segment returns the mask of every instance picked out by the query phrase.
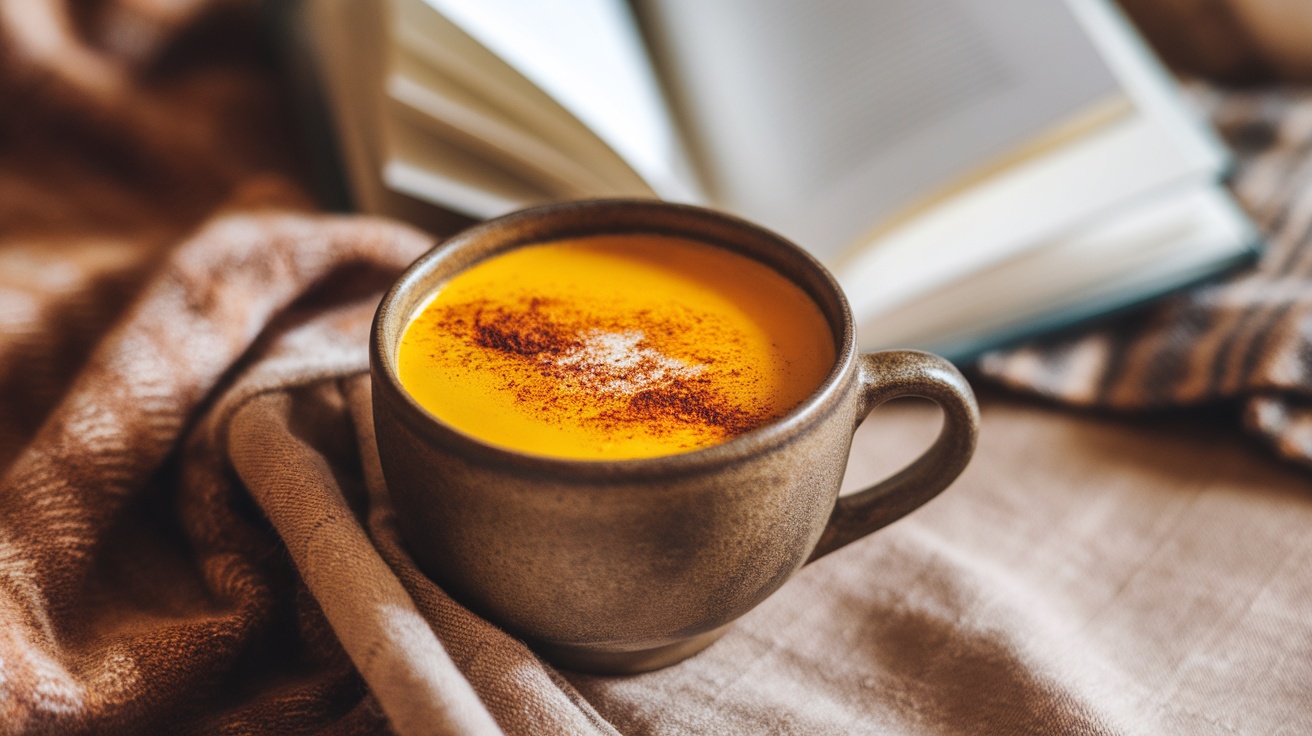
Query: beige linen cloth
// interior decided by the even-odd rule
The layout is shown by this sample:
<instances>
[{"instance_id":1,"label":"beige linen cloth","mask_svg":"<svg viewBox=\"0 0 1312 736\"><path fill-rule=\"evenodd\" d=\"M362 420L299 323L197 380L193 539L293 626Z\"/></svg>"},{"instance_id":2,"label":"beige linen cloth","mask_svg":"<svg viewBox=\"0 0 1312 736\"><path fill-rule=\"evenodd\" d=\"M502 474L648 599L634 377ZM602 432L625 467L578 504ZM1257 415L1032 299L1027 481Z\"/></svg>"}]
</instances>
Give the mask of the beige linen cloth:
<instances>
[{"instance_id":1,"label":"beige linen cloth","mask_svg":"<svg viewBox=\"0 0 1312 736\"><path fill-rule=\"evenodd\" d=\"M312 214L296 183L269 73L259 64L244 3L0 1L0 733L173 734L308 733L509 733L1300 734L1312 732L1312 491L1308 475L1232 429L1228 408L1127 419L1068 412L999 395L986 397L980 452L958 484L918 513L805 569L708 650L680 665L642 676L610 678L561 673L442 593L415 568L398 537L373 448L364 338L381 290L433 240L399 223ZM1216 118L1247 148L1238 190L1275 236L1262 270L1054 349L992 356L985 368L1006 381L1093 404L1136 406L1236 397L1281 452L1308 462L1302 439L1309 283L1284 264L1309 260L1312 99L1289 91L1216 98ZM857 438L848 487L872 481L923 448L938 422L933 412L905 405L880 411ZM1132 358L1162 341L1212 366L1258 338L1270 347L1202 391L1164 389ZM1281 326L1261 339L1242 326Z\"/></svg>"}]
</instances>

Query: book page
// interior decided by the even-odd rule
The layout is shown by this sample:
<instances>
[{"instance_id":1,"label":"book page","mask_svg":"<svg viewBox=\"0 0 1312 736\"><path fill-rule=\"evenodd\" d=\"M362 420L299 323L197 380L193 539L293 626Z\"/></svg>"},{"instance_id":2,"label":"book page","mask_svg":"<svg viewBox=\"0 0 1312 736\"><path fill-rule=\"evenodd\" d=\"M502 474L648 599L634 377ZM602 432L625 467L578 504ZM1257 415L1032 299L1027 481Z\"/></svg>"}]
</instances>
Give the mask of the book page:
<instances>
[{"instance_id":1,"label":"book page","mask_svg":"<svg viewBox=\"0 0 1312 736\"><path fill-rule=\"evenodd\" d=\"M652 189L630 165L575 116L533 83L423 0L390 0L391 72L405 72L435 95L446 95L453 86L464 90L466 97L477 97L488 116L502 118L504 123L529 131L542 142L586 167L607 182L606 188L593 194L640 193L653 197ZM398 64L404 58L411 58L428 73L421 79L416 76L414 67L403 68ZM389 78L389 95L397 90ZM437 110L429 113L441 118ZM412 98L402 103L417 102Z\"/></svg>"},{"instance_id":2,"label":"book page","mask_svg":"<svg viewBox=\"0 0 1312 736\"><path fill-rule=\"evenodd\" d=\"M1066 0L1068 6L1137 107L1170 130L1176 146L1188 156L1218 171L1226 170L1230 164L1231 153L1199 110L1189 107L1170 74L1121 10L1107 0Z\"/></svg>"},{"instance_id":3,"label":"book page","mask_svg":"<svg viewBox=\"0 0 1312 736\"><path fill-rule=\"evenodd\" d=\"M828 263L884 218L1086 110L1121 95L1119 85L1064 3L1047 0L823 0L802 3L785 0L637 0L639 17L714 202L784 233Z\"/></svg>"},{"instance_id":4,"label":"book page","mask_svg":"<svg viewBox=\"0 0 1312 736\"><path fill-rule=\"evenodd\" d=\"M681 200L698 199L698 189L627 6L620 0L423 0L568 110L630 164L661 197Z\"/></svg>"},{"instance_id":5,"label":"book page","mask_svg":"<svg viewBox=\"0 0 1312 736\"><path fill-rule=\"evenodd\" d=\"M390 189L474 218L494 217L525 207L548 202L552 197L523 178L496 166L488 160L465 148L428 133L412 122L400 117L388 117L383 122L382 131L385 154L381 172L382 180Z\"/></svg>"},{"instance_id":6,"label":"book page","mask_svg":"<svg viewBox=\"0 0 1312 736\"><path fill-rule=\"evenodd\" d=\"M336 134L350 207L399 219L434 232L450 232L468 224L457 212L474 213L500 211L544 200L545 196L461 150L450 151L442 141L425 141L412 159L408 155L409 145L390 145L397 120L388 111L382 88L389 44L390 8L383 4L350 0L306 0L294 6L292 20L308 63L319 63L318 74L306 83L320 85L324 108L309 110Z\"/></svg>"},{"instance_id":7,"label":"book page","mask_svg":"<svg viewBox=\"0 0 1312 736\"><path fill-rule=\"evenodd\" d=\"M1155 191L1187 181L1213 183L1216 173L1207 167L1183 167L1170 130L1139 114L1123 118L1051 153L1007 169L980 186L972 187L921 215L883 233L871 246L835 267L836 276L845 289L855 315L860 320L947 285L975 271L1097 223L1124 205L1145 199Z\"/></svg>"},{"instance_id":8,"label":"book page","mask_svg":"<svg viewBox=\"0 0 1312 736\"><path fill-rule=\"evenodd\" d=\"M599 166L595 169L582 163L579 156L545 141L538 131L526 128L517 121L432 69L414 54L403 48L393 48L391 69L386 82L390 114L411 119L436 135L482 155L561 198L576 198L606 194L629 196L650 196L650 189L638 189L622 179L608 180Z\"/></svg>"},{"instance_id":9,"label":"book page","mask_svg":"<svg viewBox=\"0 0 1312 736\"><path fill-rule=\"evenodd\" d=\"M1031 252L971 274L950 289L937 291L859 323L858 340L863 350L911 346L960 355L979 349L979 339L987 341L1095 314L1157 294L1215 271L1218 265L1242 260L1259 236L1225 188L1215 183L1193 183L1166 189L1097 223Z\"/></svg>"}]
</instances>

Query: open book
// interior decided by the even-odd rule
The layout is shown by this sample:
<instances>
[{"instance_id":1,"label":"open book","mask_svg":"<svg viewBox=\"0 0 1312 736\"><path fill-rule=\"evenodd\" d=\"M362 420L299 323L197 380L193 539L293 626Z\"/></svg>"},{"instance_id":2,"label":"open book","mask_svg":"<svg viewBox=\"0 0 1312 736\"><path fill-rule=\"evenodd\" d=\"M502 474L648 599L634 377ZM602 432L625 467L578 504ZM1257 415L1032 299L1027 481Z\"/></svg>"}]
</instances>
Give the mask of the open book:
<instances>
[{"instance_id":1,"label":"open book","mask_svg":"<svg viewBox=\"0 0 1312 736\"><path fill-rule=\"evenodd\" d=\"M1251 225L1222 185L1228 155L1116 9L1104 0L429 0L302 0L289 27L321 91L353 207L424 223L429 205L480 219L549 201L598 196L658 197L720 208L765 225L811 251L835 273L852 303L862 348L925 347L961 359L1010 338L1136 302L1202 278L1251 257L1257 240Z\"/></svg>"}]
</instances>

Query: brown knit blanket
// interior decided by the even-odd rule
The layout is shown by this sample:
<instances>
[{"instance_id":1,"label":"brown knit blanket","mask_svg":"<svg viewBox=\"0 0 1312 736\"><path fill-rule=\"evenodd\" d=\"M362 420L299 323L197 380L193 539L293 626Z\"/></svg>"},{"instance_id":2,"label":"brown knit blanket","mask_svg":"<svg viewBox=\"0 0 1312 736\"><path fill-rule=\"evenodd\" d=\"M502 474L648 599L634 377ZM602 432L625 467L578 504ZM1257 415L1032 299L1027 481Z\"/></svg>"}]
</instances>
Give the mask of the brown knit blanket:
<instances>
[{"instance_id":1,"label":"brown knit blanket","mask_svg":"<svg viewBox=\"0 0 1312 736\"><path fill-rule=\"evenodd\" d=\"M955 505L941 503L807 570L715 647L684 665L635 679L564 676L451 599L418 572L399 542L373 444L364 338L381 290L433 240L406 226L370 218L314 215L297 181L275 86L256 49L250 9L238 2L0 0L0 733L591 733L640 732L1193 733L1308 726L1306 632L1284 618L1251 620L1279 590L1235 581L1279 581L1285 558L1203 557L1218 527L1181 511L1173 526L1127 524L1145 497L1174 509L1171 492L1118 494L1116 487L1150 488L1162 478L1136 429L1063 424L1064 418L1003 407L987 412L982 452ZM1304 191L1312 173L1312 96L1282 90L1213 96L1214 117L1242 153L1236 189L1272 238L1260 268L1077 336L985 359L985 375L1071 403L1132 408L1239 399L1250 425L1285 455L1311 464L1312 199ZM1206 438L1197 441L1218 464L1193 467L1189 442L1160 441L1186 482L1259 482L1263 506L1223 514L1257 525L1294 560L1310 513L1292 477ZM1216 618L1152 619L1182 637L1151 635L1143 612L1166 610L1164 596L1215 604ZM1069 492L1032 493L1050 477L1040 461L1023 478L1010 473L1038 445L1062 457ZM1193 653L1228 651L1225 681L1241 695L1221 697L1199 684ZM1129 566L1117 550L1178 548L1193 550L1168 566ZM1079 458L1088 445L1122 460L1103 496L1086 484L1103 461ZM895 458L914 451L915 432L885 440ZM1284 596L1306 613L1308 581ZM1092 497L1102 516L1080 516L1068 510Z\"/></svg>"}]
</instances>

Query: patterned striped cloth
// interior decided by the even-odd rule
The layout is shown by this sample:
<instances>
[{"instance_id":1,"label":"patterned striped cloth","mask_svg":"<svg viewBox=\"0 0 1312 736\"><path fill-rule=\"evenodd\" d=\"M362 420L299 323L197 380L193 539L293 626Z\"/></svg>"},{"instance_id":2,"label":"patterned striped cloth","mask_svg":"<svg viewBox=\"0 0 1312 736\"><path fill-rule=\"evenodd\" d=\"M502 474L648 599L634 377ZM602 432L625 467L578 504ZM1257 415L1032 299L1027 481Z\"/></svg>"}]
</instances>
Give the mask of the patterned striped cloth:
<instances>
[{"instance_id":1,"label":"patterned striped cloth","mask_svg":"<svg viewBox=\"0 0 1312 736\"><path fill-rule=\"evenodd\" d=\"M1268 440L1283 457L1312 467L1312 154L1312 91L1279 89L1225 93L1200 89L1197 96L1238 156L1232 187L1267 238L1267 248L1256 266L1103 324L983 356L978 364L983 375L1010 387L1078 406L1133 410L1231 400L1240 403L1246 427Z\"/></svg>"}]
</instances>

